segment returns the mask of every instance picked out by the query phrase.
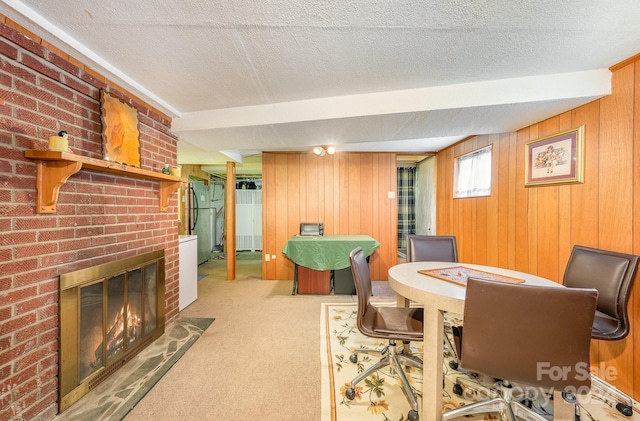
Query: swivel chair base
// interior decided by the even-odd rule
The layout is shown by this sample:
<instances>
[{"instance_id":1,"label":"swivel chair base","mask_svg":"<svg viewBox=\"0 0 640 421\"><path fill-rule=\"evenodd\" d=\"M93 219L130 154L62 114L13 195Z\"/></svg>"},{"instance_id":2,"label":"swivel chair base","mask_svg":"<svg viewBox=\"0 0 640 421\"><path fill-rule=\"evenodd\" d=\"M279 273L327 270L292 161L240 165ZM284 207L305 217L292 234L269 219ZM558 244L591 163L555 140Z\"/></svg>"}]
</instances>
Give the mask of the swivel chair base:
<instances>
[{"instance_id":1,"label":"swivel chair base","mask_svg":"<svg viewBox=\"0 0 640 421\"><path fill-rule=\"evenodd\" d=\"M605 397L609 397L619 401L615 406L618 411L625 416L630 417L633 415L633 400L627 395L606 383L596 376L592 376L592 389L595 391L600 391Z\"/></svg>"},{"instance_id":2,"label":"swivel chair base","mask_svg":"<svg viewBox=\"0 0 640 421\"><path fill-rule=\"evenodd\" d=\"M390 340L388 345L383 351L384 357L357 376L351 383L351 387L346 390L345 395L347 399L352 400L355 398L355 387L358 383L382 368L386 367L391 365L395 370L402 383L406 395L410 403L411 409L408 413L407 419L410 421L419 421L418 407L418 403L406 376L403 369L403 365L420 369L424 368L422 362L418 357L396 352L396 341ZM355 359L349 358L353 362L357 362L353 360Z\"/></svg>"},{"instance_id":3,"label":"swivel chair base","mask_svg":"<svg viewBox=\"0 0 640 421\"><path fill-rule=\"evenodd\" d=\"M534 412L528 407L512 399L512 390L510 385L506 384L500 387L499 396L493 398L489 400L485 400L462 406L442 414L441 421L447 421L475 414L488 412L497 413L501 421L517 421L519 418L527 421L548 421L548 419ZM497 392L491 389L488 389L484 391L488 395L492 395Z\"/></svg>"}]
</instances>

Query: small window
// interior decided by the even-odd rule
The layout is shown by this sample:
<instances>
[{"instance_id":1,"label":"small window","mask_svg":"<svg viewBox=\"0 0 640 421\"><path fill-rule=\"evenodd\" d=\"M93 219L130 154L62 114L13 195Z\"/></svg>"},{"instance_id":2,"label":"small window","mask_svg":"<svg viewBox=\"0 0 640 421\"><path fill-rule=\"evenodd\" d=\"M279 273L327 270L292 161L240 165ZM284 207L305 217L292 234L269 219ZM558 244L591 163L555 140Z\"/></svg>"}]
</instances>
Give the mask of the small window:
<instances>
[{"instance_id":1,"label":"small window","mask_svg":"<svg viewBox=\"0 0 640 421\"><path fill-rule=\"evenodd\" d=\"M492 158L492 147L491 145L455 158L454 173L454 198L459 198L489 196L491 192Z\"/></svg>"}]
</instances>

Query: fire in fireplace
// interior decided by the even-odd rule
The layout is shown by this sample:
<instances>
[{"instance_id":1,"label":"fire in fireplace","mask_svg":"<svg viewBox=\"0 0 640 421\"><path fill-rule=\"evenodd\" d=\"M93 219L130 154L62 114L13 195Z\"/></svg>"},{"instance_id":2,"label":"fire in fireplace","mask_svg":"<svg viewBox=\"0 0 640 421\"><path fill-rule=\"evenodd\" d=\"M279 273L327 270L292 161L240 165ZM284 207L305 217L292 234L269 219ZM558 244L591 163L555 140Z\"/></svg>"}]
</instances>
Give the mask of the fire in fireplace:
<instances>
[{"instance_id":1,"label":"fire in fireplace","mask_svg":"<svg viewBox=\"0 0 640 421\"><path fill-rule=\"evenodd\" d=\"M164 251L161 250L61 275L60 280L60 413L119 368L134 355L164 333Z\"/></svg>"}]
</instances>

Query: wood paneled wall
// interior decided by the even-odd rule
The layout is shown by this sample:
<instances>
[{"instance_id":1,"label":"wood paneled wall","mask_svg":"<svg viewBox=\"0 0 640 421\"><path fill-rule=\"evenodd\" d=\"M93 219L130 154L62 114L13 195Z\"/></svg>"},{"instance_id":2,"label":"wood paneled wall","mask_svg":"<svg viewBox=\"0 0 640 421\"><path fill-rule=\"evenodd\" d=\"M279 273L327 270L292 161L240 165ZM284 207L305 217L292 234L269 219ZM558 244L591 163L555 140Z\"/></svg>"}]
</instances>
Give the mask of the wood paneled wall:
<instances>
[{"instance_id":1,"label":"wood paneled wall","mask_svg":"<svg viewBox=\"0 0 640 421\"><path fill-rule=\"evenodd\" d=\"M367 234L379 241L381 245L370 258L371 277L375 280L386 280L388 269L397 263L397 199L389 197L389 192L397 192L396 154L388 153L339 153L319 157L310 153L263 153L263 254L277 257L263 262L262 277L266 280L293 280L294 263L283 255L282 251L288 239L299 232L299 223L304 222L324 222L325 234Z\"/></svg>"},{"instance_id":2,"label":"wood paneled wall","mask_svg":"<svg viewBox=\"0 0 640 421\"><path fill-rule=\"evenodd\" d=\"M560 282L573 245L578 244L640 255L640 63L634 62L614 71L611 95L513 133L474 137L445 150L437 155L437 229L439 234L457 235L460 261L502 267L530 273ZM524 188L524 142L580 126L585 125L585 180L582 184ZM592 362L597 366L617 369L617 379L601 375L622 390L640 399L640 334L635 326L640 322L640 288L637 279L631 300L632 333L623 341L594 341L592 345ZM491 197L482 198L452 199L454 157L489 144L493 144L493 176Z\"/></svg>"}]
</instances>

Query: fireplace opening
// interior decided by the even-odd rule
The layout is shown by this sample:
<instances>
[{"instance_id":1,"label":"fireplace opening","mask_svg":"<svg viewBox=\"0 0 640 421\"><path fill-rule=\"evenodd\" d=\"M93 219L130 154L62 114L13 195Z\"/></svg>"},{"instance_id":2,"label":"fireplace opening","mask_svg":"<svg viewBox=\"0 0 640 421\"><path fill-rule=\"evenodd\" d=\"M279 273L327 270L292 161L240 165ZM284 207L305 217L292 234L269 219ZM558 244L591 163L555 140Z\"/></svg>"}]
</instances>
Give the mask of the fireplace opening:
<instances>
[{"instance_id":1,"label":"fireplace opening","mask_svg":"<svg viewBox=\"0 0 640 421\"><path fill-rule=\"evenodd\" d=\"M59 375L60 413L66 409L123 365L132 357L164 333L164 251L161 250L61 275L60 280L60 371Z\"/></svg>"}]
</instances>

